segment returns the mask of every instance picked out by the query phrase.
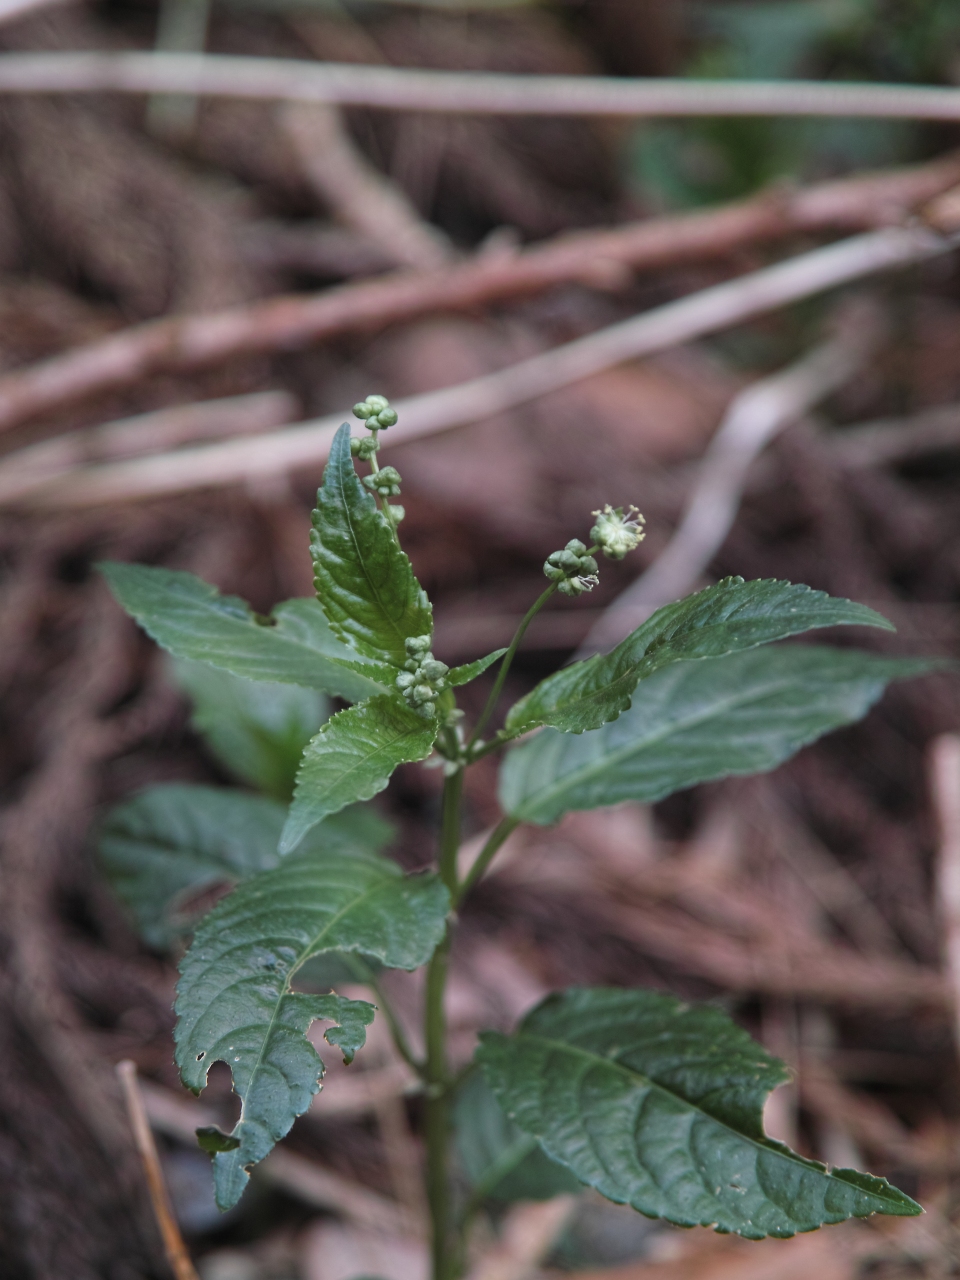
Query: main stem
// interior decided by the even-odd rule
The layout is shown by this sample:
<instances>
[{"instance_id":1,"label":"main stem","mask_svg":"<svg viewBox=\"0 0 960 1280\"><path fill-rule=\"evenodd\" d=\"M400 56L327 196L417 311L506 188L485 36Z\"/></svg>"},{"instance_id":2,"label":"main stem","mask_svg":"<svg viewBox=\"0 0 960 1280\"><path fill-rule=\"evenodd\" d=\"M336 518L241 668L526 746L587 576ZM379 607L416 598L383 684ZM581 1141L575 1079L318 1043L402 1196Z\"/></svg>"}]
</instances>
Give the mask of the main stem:
<instances>
[{"instance_id":1,"label":"main stem","mask_svg":"<svg viewBox=\"0 0 960 1280\"><path fill-rule=\"evenodd\" d=\"M458 1251L454 1248L448 1159L451 1130L450 1105L450 1076L447 1054L444 997L447 976L451 926L449 921L445 937L431 959L427 970L425 1008L425 1095L426 1187L432 1230L431 1248L433 1280L452 1280ZM459 851L463 770L458 768L444 779L439 864L440 875L454 903L457 895L457 855Z\"/></svg>"}]
</instances>

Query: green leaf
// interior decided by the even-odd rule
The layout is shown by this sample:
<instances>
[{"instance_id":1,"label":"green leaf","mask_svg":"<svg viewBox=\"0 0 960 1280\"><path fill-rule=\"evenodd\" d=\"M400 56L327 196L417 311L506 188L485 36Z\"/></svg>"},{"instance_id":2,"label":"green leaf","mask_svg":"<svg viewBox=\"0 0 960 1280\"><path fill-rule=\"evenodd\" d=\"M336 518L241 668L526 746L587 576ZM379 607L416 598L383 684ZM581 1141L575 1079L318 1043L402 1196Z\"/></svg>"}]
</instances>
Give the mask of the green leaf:
<instances>
[{"instance_id":1,"label":"green leaf","mask_svg":"<svg viewBox=\"0 0 960 1280\"><path fill-rule=\"evenodd\" d=\"M224 1061L232 1071L235 1089L242 1099L241 1117L231 1136L240 1139L238 1149L215 1155L214 1174L218 1205L224 1210L237 1202L248 1180L248 1171L288 1130L318 1089L323 1067L305 1032L317 1017L340 1023L326 1038L340 1045L347 1060L363 1044L363 1027L373 1019L373 1007L364 1003L291 991L291 979L307 958L333 950L374 956L388 966L413 970L428 960L444 934L450 896L435 874L405 876L397 865L376 855L299 855L239 886L202 921L182 962L177 1002L176 1057L185 1085L199 1093L215 1060Z\"/></svg>"},{"instance_id":2,"label":"green leaf","mask_svg":"<svg viewBox=\"0 0 960 1280\"><path fill-rule=\"evenodd\" d=\"M659 610L610 652L567 667L547 678L509 711L506 722L508 732L515 736L544 723L574 734L600 727L630 707L632 694L639 682L667 664L682 660L713 658L765 644L813 629L841 625L862 625L894 630L890 622L866 606L784 581L729 578Z\"/></svg>"},{"instance_id":3,"label":"green leaf","mask_svg":"<svg viewBox=\"0 0 960 1280\"><path fill-rule=\"evenodd\" d=\"M582 1190L582 1184L564 1167L548 1157L535 1139L522 1131L506 1116L480 1072L473 1070L457 1093L454 1108L454 1125L456 1142L462 1163L472 1185L474 1199L491 1199L503 1202L549 1199L558 1195Z\"/></svg>"},{"instance_id":4,"label":"green leaf","mask_svg":"<svg viewBox=\"0 0 960 1280\"><path fill-rule=\"evenodd\" d=\"M214 755L237 777L269 795L285 802L291 799L302 750L330 714L329 702L317 691L292 685L250 681L206 664L180 659L175 662L176 679L193 700L192 728L205 738Z\"/></svg>"},{"instance_id":5,"label":"green leaf","mask_svg":"<svg viewBox=\"0 0 960 1280\"><path fill-rule=\"evenodd\" d=\"M475 679L506 653L506 648L501 648L471 663L452 668L445 678L447 685L451 687L456 687L464 685Z\"/></svg>"},{"instance_id":6,"label":"green leaf","mask_svg":"<svg viewBox=\"0 0 960 1280\"><path fill-rule=\"evenodd\" d=\"M342 711L325 724L304 751L293 800L280 842L281 853L290 853L310 829L327 816L356 801L369 799L386 787L398 764L424 759L431 753L437 730L436 721L422 718L398 698L381 696Z\"/></svg>"},{"instance_id":7,"label":"green leaf","mask_svg":"<svg viewBox=\"0 0 960 1280\"><path fill-rule=\"evenodd\" d=\"M513 1036L483 1032L477 1057L489 1083L507 1114L551 1156L609 1199L682 1226L704 1225L750 1238L787 1237L830 1223L873 1214L916 1215L922 1208L884 1179L807 1160L762 1133L762 1104L772 1089L790 1078L787 1070L717 1008L685 1005L673 997L648 991L576 989L550 997L527 1017Z\"/></svg>"},{"instance_id":8,"label":"green leaf","mask_svg":"<svg viewBox=\"0 0 960 1280\"><path fill-rule=\"evenodd\" d=\"M433 634L432 608L395 536L371 494L360 484L350 451L350 426L344 423L335 436L314 511L311 548L318 599L335 634L369 658L402 667L408 656L403 643L407 637Z\"/></svg>"},{"instance_id":9,"label":"green leaf","mask_svg":"<svg viewBox=\"0 0 960 1280\"><path fill-rule=\"evenodd\" d=\"M240 1140L224 1133L217 1126L204 1126L196 1129L197 1142L201 1149L211 1154L234 1150L240 1146Z\"/></svg>"},{"instance_id":10,"label":"green leaf","mask_svg":"<svg viewBox=\"0 0 960 1280\"><path fill-rule=\"evenodd\" d=\"M830 730L861 718L881 695L888 680L921 674L943 664L923 659L888 659L853 650L787 645L666 666L638 685L631 710L598 730L576 735L546 729L509 753L501 770L500 799L506 812L521 820L547 825L569 810L588 809L631 799L650 803L701 781L773 769L802 747Z\"/></svg>"},{"instance_id":11,"label":"green leaf","mask_svg":"<svg viewBox=\"0 0 960 1280\"><path fill-rule=\"evenodd\" d=\"M290 683L356 701L393 687L393 673L343 645L332 633L316 600L293 600L277 606L268 622L261 622L240 598L221 595L215 588L190 573L140 565L106 561L98 566L119 603L159 645L178 657L207 663L251 680Z\"/></svg>"},{"instance_id":12,"label":"green leaf","mask_svg":"<svg viewBox=\"0 0 960 1280\"><path fill-rule=\"evenodd\" d=\"M283 805L233 789L181 784L168 784L150 787L110 810L100 830L99 852L102 865L114 889L134 917L147 944L161 949L193 928L197 913L188 906L205 888L240 881L279 865L278 843L287 812ZM311 832L305 852L376 853L392 836L392 828L368 808L355 808L334 815Z\"/></svg>"}]
</instances>

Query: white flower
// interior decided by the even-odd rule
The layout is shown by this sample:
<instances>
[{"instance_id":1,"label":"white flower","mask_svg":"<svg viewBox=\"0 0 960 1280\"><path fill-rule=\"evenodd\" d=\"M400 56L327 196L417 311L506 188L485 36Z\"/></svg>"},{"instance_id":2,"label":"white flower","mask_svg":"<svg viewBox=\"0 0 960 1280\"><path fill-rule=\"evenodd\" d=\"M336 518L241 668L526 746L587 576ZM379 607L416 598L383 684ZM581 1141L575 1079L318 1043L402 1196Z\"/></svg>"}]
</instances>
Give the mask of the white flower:
<instances>
[{"instance_id":1,"label":"white flower","mask_svg":"<svg viewBox=\"0 0 960 1280\"><path fill-rule=\"evenodd\" d=\"M593 512L596 522L590 533L591 538L603 551L607 559L622 560L627 552L634 550L646 535L641 529L644 519L637 508L631 505L625 515L622 507L614 508L607 503L604 508Z\"/></svg>"}]
</instances>

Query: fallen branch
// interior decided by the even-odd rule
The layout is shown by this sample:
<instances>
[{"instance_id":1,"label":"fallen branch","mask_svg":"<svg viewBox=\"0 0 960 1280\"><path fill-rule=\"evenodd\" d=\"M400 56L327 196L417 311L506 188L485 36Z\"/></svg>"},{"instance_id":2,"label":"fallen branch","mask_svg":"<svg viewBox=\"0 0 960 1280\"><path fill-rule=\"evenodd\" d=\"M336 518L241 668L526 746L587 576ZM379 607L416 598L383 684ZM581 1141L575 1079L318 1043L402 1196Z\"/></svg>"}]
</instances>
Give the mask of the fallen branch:
<instances>
[{"instance_id":1,"label":"fallen branch","mask_svg":"<svg viewBox=\"0 0 960 1280\"><path fill-rule=\"evenodd\" d=\"M651 355L863 277L924 261L960 245L960 237L944 237L922 227L889 229L841 241L707 289L468 382L394 402L402 421L390 430L388 445L472 423L569 385L629 359ZM87 506L254 480L323 461L341 418L337 415L258 436L111 465L72 470L29 495L30 504L38 507Z\"/></svg>"},{"instance_id":2,"label":"fallen branch","mask_svg":"<svg viewBox=\"0 0 960 1280\"><path fill-rule=\"evenodd\" d=\"M795 234L863 230L901 222L907 214L960 183L960 157L954 155L927 165L817 185L801 191L775 189L748 200L717 209L654 219L604 231L567 234L516 254L480 256L433 273L408 272L306 295L285 295L205 315L168 317L136 326L0 377L0 431L89 395L127 386L158 372L195 370L238 356L297 349L336 334L376 329L433 311L468 310L491 301L538 292L562 283L583 282L595 287L621 287L632 272L725 254Z\"/></svg>"},{"instance_id":3,"label":"fallen branch","mask_svg":"<svg viewBox=\"0 0 960 1280\"><path fill-rule=\"evenodd\" d=\"M503 74L490 72L425 70L274 58L139 52L84 53L0 55L0 93L67 93L108 91L137 94L174 93L253 100L315 102L405 110L507 115L548 115L613 117L782 116L897 118L950 121L960 119L960 91L951 87L783 80L753 81Z\"/></svg>"},{"instance_id":4,"label":"fallen branch","mask_svg":"<svg viewBox=\"0 0 960 1280\"><path fill-rule=\"evenodd\" d=\"M138 456L158 449L171 448L200 440L262 432L289 422L296 416L298 405L295 397L288 392L276 390L169 407L94 427L71 432L16 451L0 461L0 501L12 501L42 485L65 470L91 463Z\"/></svg>"},{"instance_id":5,"label":"fallen branch","mask_svg":"<svg viewBox=\"0 0 960 1280\"><path fill-rule=\"evenodd\" d=\"M936 870L936 897L944 931L944 953L946 974L953 1007L956 1043L960 1052L960 737L948 733L935 739L930 756L930 777L931 795L939 830L939 846Z\"/></svg>"},{"instance_id":6,"label":"fallen branch","mask_svg":"<svg viewBox=\"0 0 960 1280\"><path fill-rule=\"evenodd\" d=\"M150 1128L141 1092L138 1086L136 1067L131 1060L123 1060L116 1065L116 1072L121 1085L136 1146L143 1165L151 1201L169 1265L177 1280L199 1280L180 1232L169 1198L152 1132Z\"/></svg>"},{"instance_id":7,"label":"fallen branch","mask_svg":"<svg viewBox=\"0 0 960 1280\"><path fill-rule=\"evenodd\" d=\"M382 249L392 264L427 270L438 268L452 257L452 247L443 232L424 221L403 190L378 171L355 146L336 107L322 104L298 104L287 107L280 117L281 127L291 143L308 184L330 208L341 223L365 235Z\"/></svg>"},{"instance_id":8,"label":"fallen branch","mask_svg":"<svg viewBox=\"0 0 960 1280\"><path fill-rule=\"evenodd\" d=\"M394 1201L321 1167L313 1162L282 1149L276 1149L258 1166L258 1174L315 1207L336 1212L359 1226L382 1233L415 1234L416 1225ZM219 1118L211 1109L176 1095L169 1089L141 1080L141 1091L147 1115L153 1128L196 1149L196 1128L217 1123Z\"/></svg>"},{"instance_id":9,"label":"fallen branch","mask_svg":"<svg viewBox=\"0 0 960 1280\"><path fill-rule=\"evenodd\" d=\"M752 384L734 398L705 452L678 527L655 561L615 599L591 630L576 656L582 658L609 648L642 623L659 607L692 590L724 541L737 516L747 476L756 457L776 435L846 383L876 349L881 330L873 309L859 304L844 319L837 334L788 368Z\"/></svg>"}]
</instances>

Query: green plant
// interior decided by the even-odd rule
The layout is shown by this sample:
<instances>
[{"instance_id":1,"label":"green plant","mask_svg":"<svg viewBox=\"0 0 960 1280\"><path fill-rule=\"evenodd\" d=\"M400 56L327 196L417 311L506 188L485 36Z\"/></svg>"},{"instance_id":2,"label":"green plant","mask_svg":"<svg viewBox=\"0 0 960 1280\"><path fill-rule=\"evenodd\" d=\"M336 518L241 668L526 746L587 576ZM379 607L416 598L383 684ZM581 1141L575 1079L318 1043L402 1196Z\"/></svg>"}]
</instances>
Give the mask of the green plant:
<instances>
[{"instance_id":1,"label":"green plant","mask_svg":"<svg viewBox=\"0 0 960 1280\"><path fill-rule=\"evenodd\" d=\"M318 1089L324 1066L304 1033L319 1018L348 1062L362 1047L375 1005L303 986L308 961L315 966L312 987L352 978L370 986L401 1053L419 1076L435 1280L452 1280L462 1270L470 1217L487 1200L537 1197L585 1184L648 1215L753 1237L786 1236L858 1215L919 1213L919 1205L880 1178L807 1160L762 1133L761 1105L789 1073L722 1012L651 991L579 988L550 996L510 1035L483 1033L474 1070L454 1074L448 1061L443 1002L449 945L459 908L519 823L550 824L567 812L635 800L651 802L705 780L772 769L808 742L865 714L890 680L928 671L926 660L886 658L851 649L773 644L812 629L845 624L892 628L867 607L788 582L729 578L660 610L609 653L562 668L509 709L502 729L483 739L529 620L555 592L578 595L597 583L597 554L619 560L640 542L642 519L632 508L595 512L590 547L574 538L543 566L549 584L524 617L510 646L453 670L431 656L432 607L398 541L400 476L377 463L379 432L397 421L385 398L372 396L354 409L371 433L354 441L346 423L335 438L314 513L311 549L318 598L287 601L265 619L189 574L114 562L102 568L118 600L159 644L187 663L180 675L198 703L194 719L228 766L273 798L219 788L155 787L109 814L102 837L104 863L149 941L159 946L195 928L180 965L175 1055L185 1083L199 1093L214 1061L227 1063L243 1108L232 1134L202 1130L200 1143L212 1153L217 1200L224 1210L239 1200L253 1167L287 1131ZM441 830L434 870L408 875L378 851L389 833L358 804L383 791L397 765L435 755L444 772ZM501 768L502 819L470 867L459 868L463 776L473 762L512 743ZM381 967L426 968L422 1056L412 1049L377 980ZM454 692L498 661L499 671L479 720L467 731ZM188 901L224 878L237 886L197 923ZM456 1194L450 1167L453 1129L471 1194ZM324 721L321 693L353 704ZM361 480L353 458L370 468Z\"/></svg>"}]
</instances>

